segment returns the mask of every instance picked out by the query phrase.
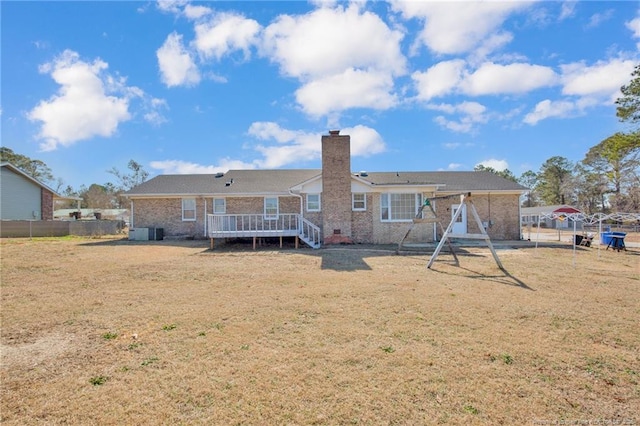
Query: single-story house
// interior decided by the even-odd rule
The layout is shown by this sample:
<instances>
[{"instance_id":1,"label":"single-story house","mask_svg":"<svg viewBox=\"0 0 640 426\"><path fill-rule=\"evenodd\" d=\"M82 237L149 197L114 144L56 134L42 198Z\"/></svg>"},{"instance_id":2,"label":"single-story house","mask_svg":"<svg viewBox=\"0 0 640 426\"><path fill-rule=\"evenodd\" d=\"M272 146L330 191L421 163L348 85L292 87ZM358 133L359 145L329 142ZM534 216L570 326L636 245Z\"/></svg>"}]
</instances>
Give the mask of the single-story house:
<instances>
[{"instance_id":1,"label":"single-story house","mask_svg":"<svg viewBox=\"0 0 640 426\"><path fill-rule=\"evenodd\" d=\"M41 182L40 182L8 162L2 162L0 175L0 220L53 220L54 205L54 201L58 199L63 200L76 200L79 198L73 197L66 197L61 195Z\"/></svg>"},{"instance_id":2,"label":"single-story house","mask_svg":"<svg viewBox=\"0 0 640 426\"><path fill-rule=\"evenodd\" d=\"M573 214L583 213L578 209L569 205L550 205L548 206L524 207L521 210L521 220L523 226L537 226L539 221L541 227L553 229L573 229ZM576 225L578 229L582 229L582 221L576 221Z\"/></svg>"},{"instance_id":3,"label":"single-story house","mask_svg":"<svg viewBox=\"0 0 640 426\"><path fill-rule=\"evenodd\" d=\"M212 242L219 238L254 237L267 236L299 237L312 247L328 244L352 243L397 244L411 227L411 238L417 242L432 242L441 239L443 229L435 223L413 223L421 207L428 200L444 229L461 203L461 194L471 193L474 205L490 237L499 240L520 240L520 197L527 188L490 172L352 172L350 166L350 136L333 131L322 137L322 169L231 170L224 174L160 175L139 185L124 194L130 201L131 228L162 228L164 237L210 238ZM464 212L454 227L455 234L478 233L477 225L463 203Z\"/></svg>"}]
</instances>

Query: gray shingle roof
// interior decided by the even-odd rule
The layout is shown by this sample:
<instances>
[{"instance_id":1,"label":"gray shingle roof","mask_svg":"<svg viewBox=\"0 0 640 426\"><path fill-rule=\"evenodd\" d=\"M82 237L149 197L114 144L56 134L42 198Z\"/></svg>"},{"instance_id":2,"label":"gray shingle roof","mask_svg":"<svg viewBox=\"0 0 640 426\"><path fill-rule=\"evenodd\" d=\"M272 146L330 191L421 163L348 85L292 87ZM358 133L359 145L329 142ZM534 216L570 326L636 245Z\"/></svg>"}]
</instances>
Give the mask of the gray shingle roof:
<instances>
[{"instance_id":1,"label":"gray shingle roof","mask_svg":"<svg viewBox=\"0 0 640 426\"><path fill-rule=\"evenodd\" d=\"M321 169L278 169L276 170L232 170L221 176L209 174L183 175L162 175L155 177L125 193L129 196L164 196L209 195L287 194L291 187L321 175ZM372 172L359 178L376 186L391 185L440 185L440 191L452 192L457 191L523 191L527 188L489 172Z\"/></svg>"},{"instance_id":2,"label":"gray shingle roof","mask_svg":"<svg viewBox=\"0 0 640 426\"><path fill-rule=\"evenodd\" d=\"M319 169L280 169L276 170L231 170L222 176L210 174L182 175L159 175L124 193L129 196L142 196L163 195L168 196L226 194L232 195L245 194L286 194L291 187L303 181L308 180L322 173Z\"/></svg>"},{"instance_id":3,"label":"gray shingle roof","mask_svg":"<svg viewBox=\"0 0 640 426\"><path fill-rule=\"evenodd\" d=\"M493 173L485 171L450 171L428 172L400 172L374 172L368 173L368 176L362 178L376 185L425 184L436 184L443 185L439 190L448 192L453 191L476 191L480 190L485 191L491 190L506 191L523 191L528 189L517 183L501 177Z\"/></svg>"}]
</instances>

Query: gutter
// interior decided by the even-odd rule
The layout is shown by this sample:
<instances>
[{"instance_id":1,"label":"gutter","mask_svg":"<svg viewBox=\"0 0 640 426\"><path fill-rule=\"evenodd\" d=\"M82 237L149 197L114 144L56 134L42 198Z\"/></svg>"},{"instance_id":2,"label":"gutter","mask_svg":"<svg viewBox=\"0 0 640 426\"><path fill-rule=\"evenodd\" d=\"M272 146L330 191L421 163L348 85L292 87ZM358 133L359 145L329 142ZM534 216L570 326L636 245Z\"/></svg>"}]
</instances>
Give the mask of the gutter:
<instances>
[{"instance_id":1,"label":"gutter","mask_svg":"<svg viewBox=\"0 0 640 426\"><path fill-rule=\"evenodd\" d=\"M303 198L300 194L296 194L291 191L291 189L289 189L289 195L292 196L298 197L300 200L300 214L301 218L304 218L304 209Z\"/></svg>"}]
</instances>

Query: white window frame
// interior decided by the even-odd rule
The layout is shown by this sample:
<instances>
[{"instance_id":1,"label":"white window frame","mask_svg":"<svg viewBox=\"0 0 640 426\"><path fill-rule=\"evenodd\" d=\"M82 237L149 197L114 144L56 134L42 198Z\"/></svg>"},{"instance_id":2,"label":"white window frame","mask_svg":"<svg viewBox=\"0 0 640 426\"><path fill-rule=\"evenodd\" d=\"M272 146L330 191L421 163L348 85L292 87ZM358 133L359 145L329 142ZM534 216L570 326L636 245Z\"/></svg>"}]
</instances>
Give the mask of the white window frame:
<instances>
[{"instance_id":1,"label":"white window frame","mask_svg":"<svg viewBox=\"0 0 640 426\"><path fill-rule=\"evenodd\" d=\"M366 211L367 207L367 200L366 193L352 193L352 210L355 211ZM356 207L356 202L360 203L364 203L363 204L364 207ZM356 196L362 196L362 200L356 200Z\"/></svg>"},{"instance_id":2,"label":"white window frame","mask_svg":"<svg viewBox=\"0 0 640 426\"><path fill-rule=\"evenodd\" d=\"M265 219L277 219L279 215L279 198L277 197L264 197L264 215ZM276 200L275 207L276 205L276 210L275 215L273 214L269 214L267 211L267 204L268 200L273 200L275 199Z\"/></svg>"},{"instance_id":3,"label":"white window frame","mask_svg":"<svg viewBox=\"0 0 640 426\"><path fill-rule=\"evenodd\" d=\"M380 201L380 218L381 222L410 222L414 219L418 212L422 204L423 197L421 193L382 193ZM402 195L406 196L410 195L414 196L414 210L410 218L402 218L400 219L392 217L394 216L392 209L392 197ZM384 219L384 212L386 208L388 211L388 217Z\"/></svg>"},{"instance_id":4,"label":"white window frame","mask_svg":"<svg viewBox=\"0 0 640 426\"><path fill-rule=\"evenodd\" d=\"M182 221L196 221L197 217L197 213L196 208L197 207L196 198L182 198L181 202L182 210ZM192 214L184 214L188 212L192 212Z\"/></svg>"},{"instance_id":5,"label":"white window frame","mask_svg":"<svg viewBox=\"0 0 640 426\"><path fill-rule=\"evenodd\" d=\"M212 203L213 214L226 214L226 199L224 198L213 198ZM221 209L217 208L217 202L221 202L222 207Z\"/></svg>"},{"instance_id":6,"label":"white window frame","mask_svg":"<svg viewBox=\"0 0 640 426\"><path fill-rule=\"evenodd\" d=\"M321 194L317 193L312 193L314 194L306 194L306 210L309 212L317 212L321 211ZM317 197L317 201L312 201L311 202L310 197ZM317 208L313 208L309 207L313 204L317 204Z\"/></svg>"}]
</instances>

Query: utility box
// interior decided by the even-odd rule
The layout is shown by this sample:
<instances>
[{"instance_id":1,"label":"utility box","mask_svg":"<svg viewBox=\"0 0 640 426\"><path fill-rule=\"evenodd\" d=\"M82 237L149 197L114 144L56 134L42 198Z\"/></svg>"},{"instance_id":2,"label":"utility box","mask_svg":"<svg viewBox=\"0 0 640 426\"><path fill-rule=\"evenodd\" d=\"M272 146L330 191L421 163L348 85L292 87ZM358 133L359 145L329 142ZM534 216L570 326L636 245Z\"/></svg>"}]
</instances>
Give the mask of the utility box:
<instances>
[{"instance_id":1,"label":"utility box","mask_svg":"<svg viewBox=\"0 0 640 426\"><path fill-rule=\"evenodd\" d=\"M134 241L145 241L149 240L149 228L130 228L129 231L129 240Z\"/></svg>"},{"instance_id":2,"label":"utility box","mask_svg":"<svg viewBox=\"0 0 640 426\"><path fill-rule=\"evenodd\" d=\"M164 236L164 229L162 228L148 228L148 240L163 240Z\"/></svg>"}]
</instances>

